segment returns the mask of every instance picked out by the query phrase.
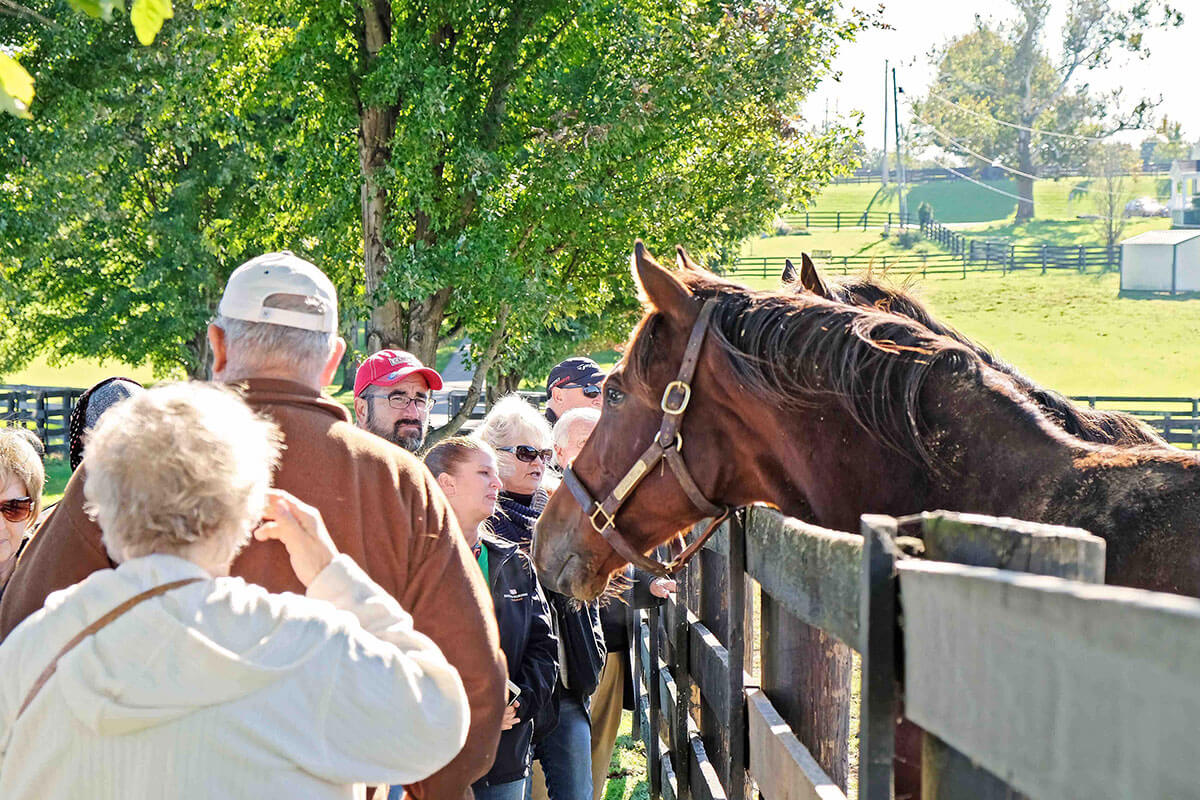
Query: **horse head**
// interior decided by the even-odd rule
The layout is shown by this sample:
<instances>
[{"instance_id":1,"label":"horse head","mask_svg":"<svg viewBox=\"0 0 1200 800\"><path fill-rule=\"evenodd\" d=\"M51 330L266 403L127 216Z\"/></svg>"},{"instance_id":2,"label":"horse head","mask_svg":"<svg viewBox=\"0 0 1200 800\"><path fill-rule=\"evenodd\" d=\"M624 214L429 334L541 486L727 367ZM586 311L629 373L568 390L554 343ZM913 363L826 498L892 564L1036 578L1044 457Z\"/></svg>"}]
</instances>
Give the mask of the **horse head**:
<instances>
[{"instance_id":1,"label":"horse head","mask_svg":"<svg viewBox=\"0 0 1200 800\"><path fill-rule=\"evenodd\" d=\"M752 399L747 388L734 379L711 329L702 334L693 376L680 388L681 365L705 303L727 283L693 264L682 247L677 249L678 274L661 267L638 241L631 260L634 279L647 309L620 361L605 380L601 418L571 469L585 493L560 488L540 516L532 552L542 581L552 589L584 600L599 596L612 572L628 562L600 532L609 523L637 554L646 553L708 515L712 506L739 506L757 499L737 488L771 483L751 466L754 459L734 457L734 451L762 449L770 427L746 413ZM664 419L675 414L670 441L663 443L671 456L644 467L664 431ZM605 499L622 494L616 510ZM679 462L686 464L687 477L678 475Z\"/></svg>"}]
</instances>

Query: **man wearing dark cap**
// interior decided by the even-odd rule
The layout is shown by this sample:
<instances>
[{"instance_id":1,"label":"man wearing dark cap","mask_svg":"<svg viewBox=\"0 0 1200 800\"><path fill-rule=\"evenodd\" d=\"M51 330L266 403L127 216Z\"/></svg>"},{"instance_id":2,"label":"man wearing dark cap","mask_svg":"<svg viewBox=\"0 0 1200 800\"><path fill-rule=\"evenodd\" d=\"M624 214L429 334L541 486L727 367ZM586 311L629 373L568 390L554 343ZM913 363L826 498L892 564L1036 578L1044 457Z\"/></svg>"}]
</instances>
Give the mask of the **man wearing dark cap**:
<instances>
[{"instance_id":1,"label":"man wearing dark cap","mask_svg":"<svg viewBox=\"0 0 1200 800\"><path fill-rule=\"evenodd\" d=\"M375 434L411 452L420 451L427 433L432 402L431 391L441 390L443 383L441 377L435 370L426 367L414 356L408 352L388 349L380 351L367 358L357 371L354 390L355 399L354 408L358 427Z\"/></svg>"},{"instance_id":2,"label":"man wearing dark cap","mask_svg":"<svg viewBox=\"0 0 1200 800\"><path fill-rule=\"evenodd\" d=\"M560 416L573 409L589 407L599 409L601 405L601 386L606 376L594 360L584 357L572 357L560 363L551 370L547 380L546 388L548 397L545 415L552 424L556 422Z\"/></svg>"}]
</instances>

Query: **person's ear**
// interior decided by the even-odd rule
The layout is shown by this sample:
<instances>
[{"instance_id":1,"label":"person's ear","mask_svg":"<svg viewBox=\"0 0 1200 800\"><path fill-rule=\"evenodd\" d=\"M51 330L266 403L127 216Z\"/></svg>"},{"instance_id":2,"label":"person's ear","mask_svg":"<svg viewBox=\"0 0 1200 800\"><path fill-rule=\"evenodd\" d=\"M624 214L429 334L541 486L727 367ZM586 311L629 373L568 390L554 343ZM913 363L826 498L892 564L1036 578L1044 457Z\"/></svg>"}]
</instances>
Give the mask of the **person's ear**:
<instances>
[{"instance_id":1,"label":"person's ear","mask_svg":"<svg viewBox=\"0 0 1200 800\"><path fill-rule=\"evenodd\" d=\"M555 463L561 467L569 466L566 462L564 456L564 451L557 442L553 446Z\"/></svg>"},{"instance_id":2,"label":"person's ear","mask_svg":"<svg viewBox=\"0 0 1200 800\"><path fill-rule=\"evenodd\" d=\"M363 396L356 396L353 403L355 419L356 424L360 427L364 427L368 413L367 408L368 402Z\"/></svg>"},{"instance_id":3,"label":"person's ear","mask_svg":"<svg viewBox=\"0 0 1200 800\"><path fill-rule=\"evenodd\" d=\"M639 293L657 310L671 317L682 320L691 320L695 315L695 303L691 291L671 273L656 262L639 239L635 242L634 251L631 260L633 276L639 288Z\"/></svg>"},{"instance_id":4,"label":"person's ear","mask_svg":"<svg viewBox=\"0 0 1200 800\"><path fill-rule=\"evenodd\" d=\"M334 345L333 350L320 376L320 385L323 387L330 385L345 353L347 348L346 342L344 338L338 337Z\"/></svg>"},{"instance_id":5,"label":"person's ear","mask_svg":"<svg viewBox=\"0 0 1200 800\"><path fill-rule=\"evenodd\" d=\"M564 390L560 387L557 386L551 389L550 399L556 403L560 403L563 402Z\"/></svg>"},{"instance_id":6,"label":"person's ear","mask_svg":"<svg viewBox=\"0 0 1200 800\"><path fill-rule=\"evenodd\" d=\"M211 372L213 378L217 378L225 369L227 365L227 352L225 334L224 330L218 326L210 323L207 329L207 336L212 356L212 363Z\"/></svg>"},{"instance_id":7,"label":"person's ear","mask_svg":"<svg viewBox=\"0 0 1200 800\"><path fill-rule=\"evenodd\" d=\"M453 496L456 492L456 485L453 477L448 473L440 473L435 479L439 486L447 497Z\"/></svg>"}]
</instances>

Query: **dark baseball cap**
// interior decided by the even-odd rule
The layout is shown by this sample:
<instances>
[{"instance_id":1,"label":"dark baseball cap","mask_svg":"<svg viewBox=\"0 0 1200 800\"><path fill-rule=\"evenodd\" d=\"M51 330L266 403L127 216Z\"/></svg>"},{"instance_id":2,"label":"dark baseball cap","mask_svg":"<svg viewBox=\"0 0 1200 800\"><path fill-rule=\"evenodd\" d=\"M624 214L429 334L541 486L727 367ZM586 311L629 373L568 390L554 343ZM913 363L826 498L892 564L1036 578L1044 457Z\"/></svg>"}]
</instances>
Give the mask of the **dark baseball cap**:
<instances>
[{"instance_id":1,"label":"dark baseball cap","mask_svg":"<svg viewBox=\"0 0 1200 800\"><path fill-rule=\"evenodd\" d=\"M576 386L599 385L605 379L606 375L594 360L584 357L574 357L563 361L557 365L551 370L547 379L546 389L548 394L555 388Z\"/></svg>"}]
</instances>

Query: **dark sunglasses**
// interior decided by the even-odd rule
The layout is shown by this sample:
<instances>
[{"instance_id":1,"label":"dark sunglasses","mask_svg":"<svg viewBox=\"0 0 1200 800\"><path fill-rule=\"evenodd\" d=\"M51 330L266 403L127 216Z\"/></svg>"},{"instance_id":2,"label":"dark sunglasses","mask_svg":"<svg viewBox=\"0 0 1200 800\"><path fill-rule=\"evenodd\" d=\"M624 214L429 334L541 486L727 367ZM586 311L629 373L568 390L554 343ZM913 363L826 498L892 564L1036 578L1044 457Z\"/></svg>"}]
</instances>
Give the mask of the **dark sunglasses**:
<instances>
[{"instance_id":1,"label":"dark sunglasses","mask_svg":"<svg viewBox=\"0 0 1200 800\"><path fill-rule=\"evenodd\" d=\"M497 447L496 450L513 453L518 460L528 463L532 463L540 456L544 463L548 463L553 453L552 449L546 449L540 450L531 446L525 445Z\"/></svg>"},{"instance_id":2,"label":"dark sunglasses","mask_svg":"<svg viewBox=\"0 0 1200 800\"><path fill-rule=\"evenodd\" d=\"M574 384L567 384L565 388L580 388L584 396L590 399L597 397L601 394L601 389L599 385L593 384L584 385Z\"/></svg>"},{"instance_id":3,"label":"dark sunglasses","mask_svg":"<svg viewBox=\"0 0 1200 800\"><path fill-rule=\"evenodd\" d=\"M34 503L33 498L26 497L11 499L0 503L0 513L8 522L17 523L25 521L31 517L33 511Z\"/></svg>"}]
</instances>

